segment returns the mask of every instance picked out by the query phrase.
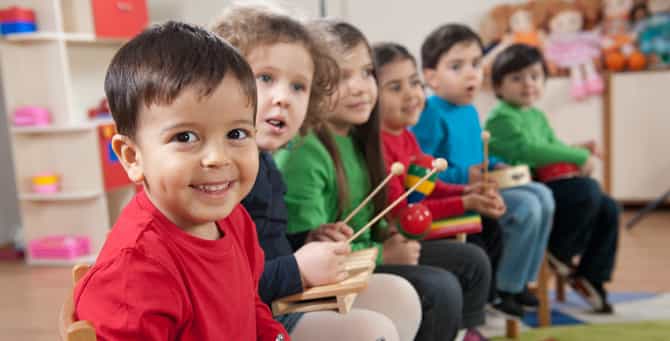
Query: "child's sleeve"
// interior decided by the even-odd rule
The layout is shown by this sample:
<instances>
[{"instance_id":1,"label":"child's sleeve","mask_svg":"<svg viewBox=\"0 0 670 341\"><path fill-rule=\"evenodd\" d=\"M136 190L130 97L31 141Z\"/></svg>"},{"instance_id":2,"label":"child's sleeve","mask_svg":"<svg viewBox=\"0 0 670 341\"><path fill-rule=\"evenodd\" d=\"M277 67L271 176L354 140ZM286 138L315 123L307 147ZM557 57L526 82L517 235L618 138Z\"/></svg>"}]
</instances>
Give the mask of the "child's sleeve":
<instances>
[{"instance_id":1,"label":"child's sleeve","mask_svg":"<svg viewBox=\"0 0 670 341\"><path fill-rule=\"evenodd\" d=\"M435 181L435 187L430 197L439 198L457 196L463 195L465 190L466 185L454 184L449 184L445 182L441 181Z\"/></svg>"},{"instance_id":2,"label":"child's sleeve","mask_svg":"<svg viewBox=\"0 0 670 341\"><path fill-rule=\"evenodd\" d=\"M302 282L298 265L296 260L293 254L279 257L266 261L262 275L259 282L259 292L263 301L269 306L275 300L280 298L298 293L303 291Z\"/></svg>"},{"instance_id":3,"label":"child's sleeve","mask_svg":"<svg viewBox=\"0 0 670 341\"><path fill-rule=\"evenodd\" d=\"M447 155L448 168L444 171L439 173L438 177L443 181L449 183L468 183L468 168L457 164L448 158L448 151L444 150L448 136L448 129L436 115L431 123L429 118L422 119L412 129L421 148L422 152L433 156L440 155ZM434 111L425 111L423 115L427 113L431 113Z\"/></svg>"},{"instance_id":4,"label":"child's sleeve","mask_svg":"<svg viewBox=\"0 0 670 341\"><path fill-rule=\"evenodd\" d=\"M332 167L332 162L324 149L323 152L316 143L306 142L286 154L280 155L280 159L276 159L287 187L285 198L289 218L287 226L287 231L292 234L309 231L329 222L332 214L328 208L327 202L330 192L336 190L328 185L330 177L328 166Z\"/></svg>"},{"instance_id":5,"label":"child's sleeve","mask_svg":"<svg viewBox=\"0 0 670 341\"><path fill-rule=\"evenodd\" d=\"M568 162L581 165L585 162L589 155L588 151L584 149L565 145L556 138L553 131L544 117L540 118L543 120L542 125L543 133L548 136L548 142L535 142L529 138L522 129L523 125L522 118L511 115L495 115L488 121L487 126L492 135L491 152L501 156L509 160L516 160L519 162L527 164L531 167L536 167L559 162Z\"/></svg>"},{"instance_id":6,"label":"child's sleeve","mask_svg":"<svg viewBox=\"0 0 670 341\"><path fill-rule=\"evenodd\" d=\"M259 292L259 285L261 277L264 271L264 254L258 241L253 222L247 214L245 218L247 227L242 231L246 231L245 246L247 255L253 277L255 292L254 299L256 322L256 332L257 340L268 341L275 341L278 335L282 334L285 340L290 340L289 336L284 327L278 321L274 320L271 312L268 306L261 298Z\"/></svg>"},{"instance_id":7,"label":"child's sleeve","mask_svg":"<svg viewBox=\"0 0 670 341\"><path fill-rule=\"evenodd\" d=\"M447 159L448 165L446 170L442 172L438 173L438 178L443 181L448 183L465 184L469 183L469 168L454 162L448 158Z\"/></svg>"},{"instance_id":8,"label":"child's sleeve","mask_svg":"<svg viewBox=\"0 0 670 341\"><path fill-rule=\"evenodd\" d=\"M83 278L75 290L75 314L78 320L94 321L98 340L175 340L178 336L177 324L188 319L189 308L184 305L185 299L174 285L177 281L163 266L132 249L128 249L111 262L92 269L93 273Z\"/></svg>"},{"instance_id":9,"label":"child's sleeve","mask_svg":"<svg viewBox=\"0 0 670 341\"><path fill-rule=\"evenodd\" d=\"M260 248L257 244L254 251L256 254L256 264L253 269L256 291L255 299L257 340L270 341L275 341L280 334L284 336L284 340L290 340L289 335L279 321L274 320L271 312L268 306L261 298L258 291L259 287L259 279L263 271L263 254Z\"/></svg>"},{"instance_id":10,"label":"child's sleeve","mask_svg":"<svg viewBox=\"0 0 670 341\"><path fill-rule=\"evenodd\" d=\"M433 220L445 219L447 218L461 215L465 213L462 197L458 196L459 197L450 197L435 199L428 198L421 202L430 210Z\"/></svg>"}]
</instances>

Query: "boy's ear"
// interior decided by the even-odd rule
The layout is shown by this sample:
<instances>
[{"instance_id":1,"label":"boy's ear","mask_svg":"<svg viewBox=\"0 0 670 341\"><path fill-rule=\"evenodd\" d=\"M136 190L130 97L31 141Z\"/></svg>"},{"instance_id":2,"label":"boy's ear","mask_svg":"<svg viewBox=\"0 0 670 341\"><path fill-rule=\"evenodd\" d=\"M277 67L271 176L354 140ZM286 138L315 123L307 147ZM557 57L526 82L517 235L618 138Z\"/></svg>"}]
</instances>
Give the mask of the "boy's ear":
<instances>
[{"instance_id":1,"label":"boy's ear","mask_svg":"<svg viewBox=\"0 0 670 341\"><path fill-rule=\"evenodd\" d=\"M436 89L438 84L436 82L436 69L428 68L424 68L423 71L423 76L426 83L432 90Z\"/></svg>"},{"instance_id":2,"label":"boy's ear","mask_svg":"<svg viewBox=\"0 0 670 341\"><path fill-rule=\"evenodd\" d=\"M142 183L144 179L143 165L140 151L135 143L127 136L119 134L115 134L112 138L111 145L112 143L112 148L123 166L130 180L136 183Z\"/></svg>"}]
</instances>

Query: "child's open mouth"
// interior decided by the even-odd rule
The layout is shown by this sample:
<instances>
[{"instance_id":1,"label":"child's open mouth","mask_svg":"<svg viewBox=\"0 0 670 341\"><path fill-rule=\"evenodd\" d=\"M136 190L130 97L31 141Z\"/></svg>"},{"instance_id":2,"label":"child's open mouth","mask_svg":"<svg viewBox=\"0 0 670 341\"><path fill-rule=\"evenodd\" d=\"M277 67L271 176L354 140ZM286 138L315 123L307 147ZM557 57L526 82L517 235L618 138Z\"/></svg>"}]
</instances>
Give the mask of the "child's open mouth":
<instances>
[{"instance_id":1,"label":"child's open mouth","mask_svg":"<svg viewBox=\"0 0 670 341\"><path fill-rule=\"evenodd\" d=\"M276 132L281 132L286 126L285 122L281 120L275 119L269 119L265 121L265 122L272 127L272 130Z\"/></svg>"}]
</instances>

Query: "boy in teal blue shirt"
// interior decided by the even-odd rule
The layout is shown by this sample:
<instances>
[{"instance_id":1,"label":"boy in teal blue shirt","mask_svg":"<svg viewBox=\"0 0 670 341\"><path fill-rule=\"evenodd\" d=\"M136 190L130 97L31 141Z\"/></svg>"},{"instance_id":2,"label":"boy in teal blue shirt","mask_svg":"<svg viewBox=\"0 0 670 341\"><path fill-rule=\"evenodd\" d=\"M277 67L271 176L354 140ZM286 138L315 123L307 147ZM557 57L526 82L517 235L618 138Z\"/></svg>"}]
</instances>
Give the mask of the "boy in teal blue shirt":
<instances>
[{"instance_id":1,"label":"boy in teal blue shirt","mask_svg":"<svg viewBox=\"0 0 670 341\"><path fill-rule=\"evenodd\" d=\"M478 35L464 25L448 24L438 28L425 39L421 51L424 78L435 94L429 97L418 123L412 128L423 151L434 156L447 159L450 168L439 176L447 183L465 184L477 182L482 179L483 148L481 138L482 131L477 111L472 103L482 85L483 75L482 61L483 57L483 45ZM528 291L526 283L536 280L548 240L554 213L554 202L550 190L542 184L532 183L523 186L502 190L501 194L508 210L499 220L504 245L496 271L496 287L500 300L493 305L505 312L521 316L524 306L534 307L538 305L537 298ZM508 167L497 158L489 158L489 164L492 169ZM485 232L481 237L486 247L488 237ZM492 257L492 264L496 261L489 248L488 252Z\"/></svg>"}]
</instances>

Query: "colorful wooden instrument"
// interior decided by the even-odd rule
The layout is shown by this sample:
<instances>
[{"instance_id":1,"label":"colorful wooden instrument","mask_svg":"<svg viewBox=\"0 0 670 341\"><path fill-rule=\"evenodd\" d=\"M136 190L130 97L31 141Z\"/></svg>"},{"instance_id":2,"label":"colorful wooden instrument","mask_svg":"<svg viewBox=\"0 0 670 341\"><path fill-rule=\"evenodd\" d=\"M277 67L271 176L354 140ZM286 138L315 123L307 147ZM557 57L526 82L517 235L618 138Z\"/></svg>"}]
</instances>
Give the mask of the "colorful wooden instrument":
<instances>
[{"instance_id":1,"label":"colorful wooden instrument","mask_svg":"<svg viewBox=\"0 0 670 341\"><path fill-rule=\"evenodd\" d=\"M481 216L474 213L469 213L462 216L454 217L435 221L431 224L431 228L425 238L425 240L448 238L466 234L472 234L481 232L482 228Z\"/></svg>"}]
</instances>

